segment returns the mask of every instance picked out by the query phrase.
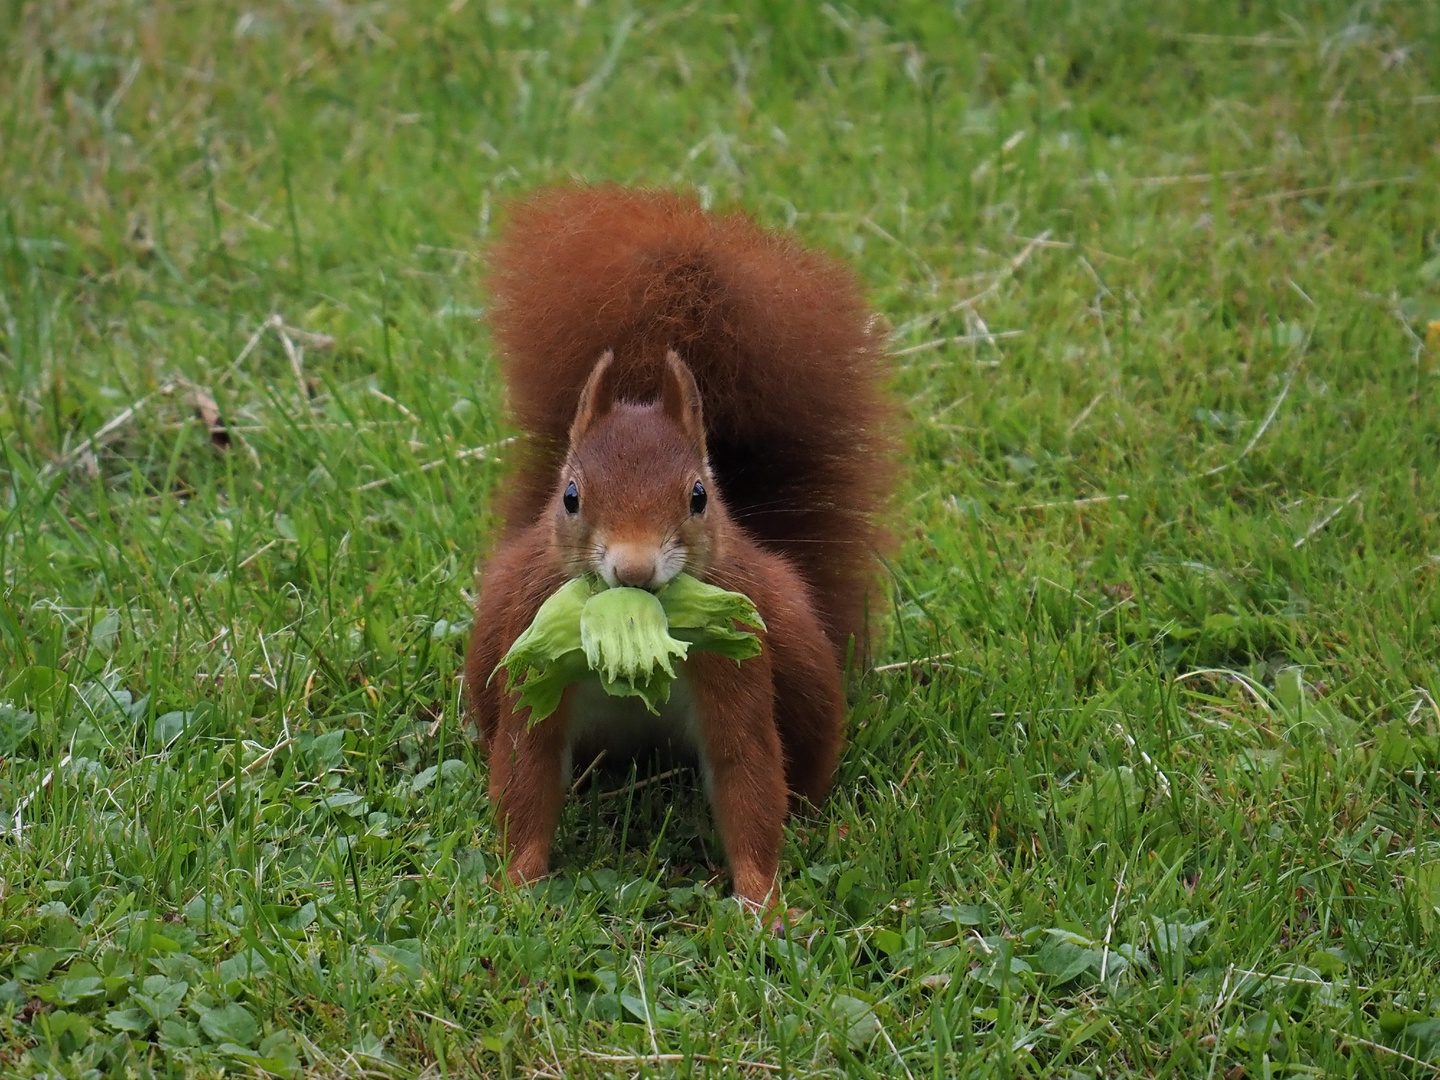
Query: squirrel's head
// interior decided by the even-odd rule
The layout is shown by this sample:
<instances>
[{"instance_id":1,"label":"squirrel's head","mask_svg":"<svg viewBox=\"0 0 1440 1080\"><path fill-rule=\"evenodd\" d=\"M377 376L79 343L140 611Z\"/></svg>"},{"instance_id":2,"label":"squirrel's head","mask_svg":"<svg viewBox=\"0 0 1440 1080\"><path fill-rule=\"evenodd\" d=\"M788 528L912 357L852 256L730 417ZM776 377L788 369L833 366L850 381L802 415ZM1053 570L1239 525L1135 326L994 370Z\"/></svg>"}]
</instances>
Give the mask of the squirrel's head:
<instances>
[{"instance_id":1,"label":"squirrel's head","mask_svg":"<svg viewBox=\"0 0 1440 1080\"><path fill-rule=\"evenodd\" d=\"M609 584L657 589L682 572L701 574L711 563L717 518L723 514L707 459L700 395L693 374L673 351L666 356L659 399L646 405L616 400L620 370L608 350L597 362L581 394L569 435L569 447L549 509L559 553L572 574L596 572Z\"/></svg>"}]
</instances>

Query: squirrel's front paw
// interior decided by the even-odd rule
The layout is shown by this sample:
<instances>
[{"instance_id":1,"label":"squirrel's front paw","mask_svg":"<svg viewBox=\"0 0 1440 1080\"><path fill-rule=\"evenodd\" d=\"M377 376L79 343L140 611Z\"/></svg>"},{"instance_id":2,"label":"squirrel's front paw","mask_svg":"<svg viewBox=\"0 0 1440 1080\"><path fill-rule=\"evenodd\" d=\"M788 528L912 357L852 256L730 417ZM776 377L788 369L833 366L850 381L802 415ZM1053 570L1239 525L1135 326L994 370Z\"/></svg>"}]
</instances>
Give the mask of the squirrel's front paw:
<instances>
[{"instance_id":1,"label":"squirrel's front paw","mask_svg":"<svg viewBox=\"0 0 1440 1080\"><path fill-rule=\"evenodd\" d=\"M795 932L798 925L807 917L808 913L803 909L786 906L777 888L763 901L757 902L737 894L736 899L742 910L749 915L755 916L760 926L771 935L777 937L786 937Z\"/></svg>"},{"instance_id":2,"label":"squirrel's front paw","mask_svg":"<svg viewBox=\"0 0 1440 1080\"><path fill-rule=\"evenodd\" d=\"M506 877L511 885L520 886L532 884L544 878L548 873L548 852L533 850L514 853L506 873Z\"/></svg>"},{"instance_id":3,"label":"squirrel's front paw","mask_svg":"<svg viewBox=\"0 0 1440 1080\"><path fill-rule=\"evenodd\" d=\"M803 909L791 907L787 908L782 904L771 909L766 928L772 936L784 938L797 931L798 926L806 917L808 913Z\"/></svg>"},{"instance_id":4,"label":"squirrel's front paw","mask_svg":"<svg viewBox=\"0 0 1440 1080\"><path fill-rule=\"evenodd\" d=\"M776 876L755 872L748 873L737 867L733 872L734 895L742 909L763 919L784 910L783 901Z\"/></svg>"}]
</instances>

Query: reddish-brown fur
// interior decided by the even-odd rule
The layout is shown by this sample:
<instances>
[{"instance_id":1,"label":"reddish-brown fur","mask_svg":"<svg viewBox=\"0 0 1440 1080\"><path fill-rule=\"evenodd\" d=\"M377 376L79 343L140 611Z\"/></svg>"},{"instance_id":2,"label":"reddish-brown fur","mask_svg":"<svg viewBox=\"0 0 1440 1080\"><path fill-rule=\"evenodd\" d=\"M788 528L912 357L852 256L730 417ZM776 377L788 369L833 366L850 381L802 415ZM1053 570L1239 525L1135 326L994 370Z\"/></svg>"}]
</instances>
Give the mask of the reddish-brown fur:
<instances>
[{"instance_id":1,"label":"reddish-brown fur","mask_svg":"<svg viewBox=\"0 0 1440 1080\"><path fill-rule=\"evenodd\" d=\"M641 568L662 565L666 544L683 555L685 571L752 598L767 625L760 656L741 663L698 651L685 662L713 806L738 897L758 905L774 899L784 817L796 798L819 803L829 788L844 732L841 664L852 637L863 646L866 603L883 534L877 519L892 473L890 407L881 387L880 349L852 277L841 266L737 215L714 217L683 197L607 186L547 190L515 207L514 223L493 256L491 322L500 345L513 420L531 444L507 480L504 534L486 569L466 669L467 693L490 759L492 795L515 882L544 875L568 777L561 776L577 694L571 689L556 714L531 728L494 666L550 594L573 575L598 568L603 553L638 551ZM707 508L691 512L691 485L700 481L710 495ZM566 507L565 484L574 483L580 510Z\"/></svg>"},{"instance_id":2,"label":"reddish-brown fur","mask_svg":"<svg viewBox=\"0 0 1440 1080\"><path fill-rule=\"evenodd\" d=\"M666 352L674 348L694 373L704 405L711 461L731 515L761 545L787 556L811 585L822 622L842 661L851 635L864 645L867 591L874 580L874 551L886 542L878 516L893 480L892 408L881 387L883 341L871 324L858 284L845 266L739 214L708 215L688 196L605 185L546 189L513 207L512 225L491 255L489 323L501 348L502 369L514 425L533 436L528 455L507 484L505 515L510 529L523 528L549 500L581 389L602 352L612 349L620 369L620 397L638 402L655 399Z\"/></svg>"}]
</instances>

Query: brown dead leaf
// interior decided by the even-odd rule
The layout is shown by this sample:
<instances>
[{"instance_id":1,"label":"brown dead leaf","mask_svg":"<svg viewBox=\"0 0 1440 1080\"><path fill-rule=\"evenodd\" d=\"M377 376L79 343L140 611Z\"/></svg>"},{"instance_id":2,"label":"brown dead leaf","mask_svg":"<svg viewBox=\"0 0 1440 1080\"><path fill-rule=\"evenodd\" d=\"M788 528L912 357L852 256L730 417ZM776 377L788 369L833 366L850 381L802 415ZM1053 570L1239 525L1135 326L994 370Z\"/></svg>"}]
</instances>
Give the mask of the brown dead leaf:
<instances>
[{"instance_id":1,"label":"brown dead leaf","mask_svg":"<svg viewBox=\"0 0 1440 1080\"><path fill-rule=\"evenodd\" d=\"M33 1021L36 1015L49 1011L53 1008L37 997L32 997L22 1006L16 1014L16 1019L24 1023L29 1023Z\"/></svg>"},{"instance_id":2,"label":"brown dead leaf","mask_svg":"<svg viewBox=\"0 0 1440 1080\"><path fill-rule=\"evenodd\" d=\"M131 215L127 224L126 235L126 241L134 253L143 259L149 257L153 253L155 245L146 214L142 211L137 211Z\"/></svg>"},{"instance_id":3,"label":"brown dead leaf","mask_svg":"<svg viewBox=\"0 0 1440 1080\"><path fill-rule=\"evenodd\" d=\"M1101 592L1108 597L1119 602L1126 602L1134 597L1134 589L1130 584L1122 582L1102 584Z\"/></svg>"},{"instance_id":4,"label":"brown dead leaf","mask_svg":"<svg viewBox=\"0 0 1440 1080\"><path fill-rule=\"evenodd\" d=\"M190 402L209 430L211 444L218 450L227 449L231 444L231 438L225 425L217 404L207 389L197 386L191 388L189 395Z\"/></svg>"}]
</instances>

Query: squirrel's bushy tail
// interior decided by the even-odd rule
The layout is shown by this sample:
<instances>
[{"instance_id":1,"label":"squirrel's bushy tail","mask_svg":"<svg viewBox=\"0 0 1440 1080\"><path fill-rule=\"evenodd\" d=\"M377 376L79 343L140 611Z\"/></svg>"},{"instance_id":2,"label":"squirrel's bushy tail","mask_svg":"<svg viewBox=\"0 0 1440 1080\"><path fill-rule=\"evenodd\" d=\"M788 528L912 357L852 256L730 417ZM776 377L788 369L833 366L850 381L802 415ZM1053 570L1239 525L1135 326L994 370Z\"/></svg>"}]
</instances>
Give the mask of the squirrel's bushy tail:
<instances>
[{"instance_id":1,"label":"squirrel's bushy tail","mask_svg":"<svg viewBox=\"0 0 1440 1080\"><path fill-rule=\"evenodd\" d=\"M621 371L620 397L641 402L657 397L665 354L672 347L691 368L701 391L711 463L730 514L756 541L787 556L806 579L833 645L843 654L852 633L864 648L867 593L875 579L875 554L886 538L878 518L893 479L892 408L883 390L883 337L873 329L856 281L846 267L738 214L712 215L681 195L604 185L548 188L512 206L511 224L490 257L490 323L500 350L511 416L531 444L512 476L505 510L508 527L529 525L551 495L580 391L601 353L610 348Z\"/></svg>"}]
</instances>

